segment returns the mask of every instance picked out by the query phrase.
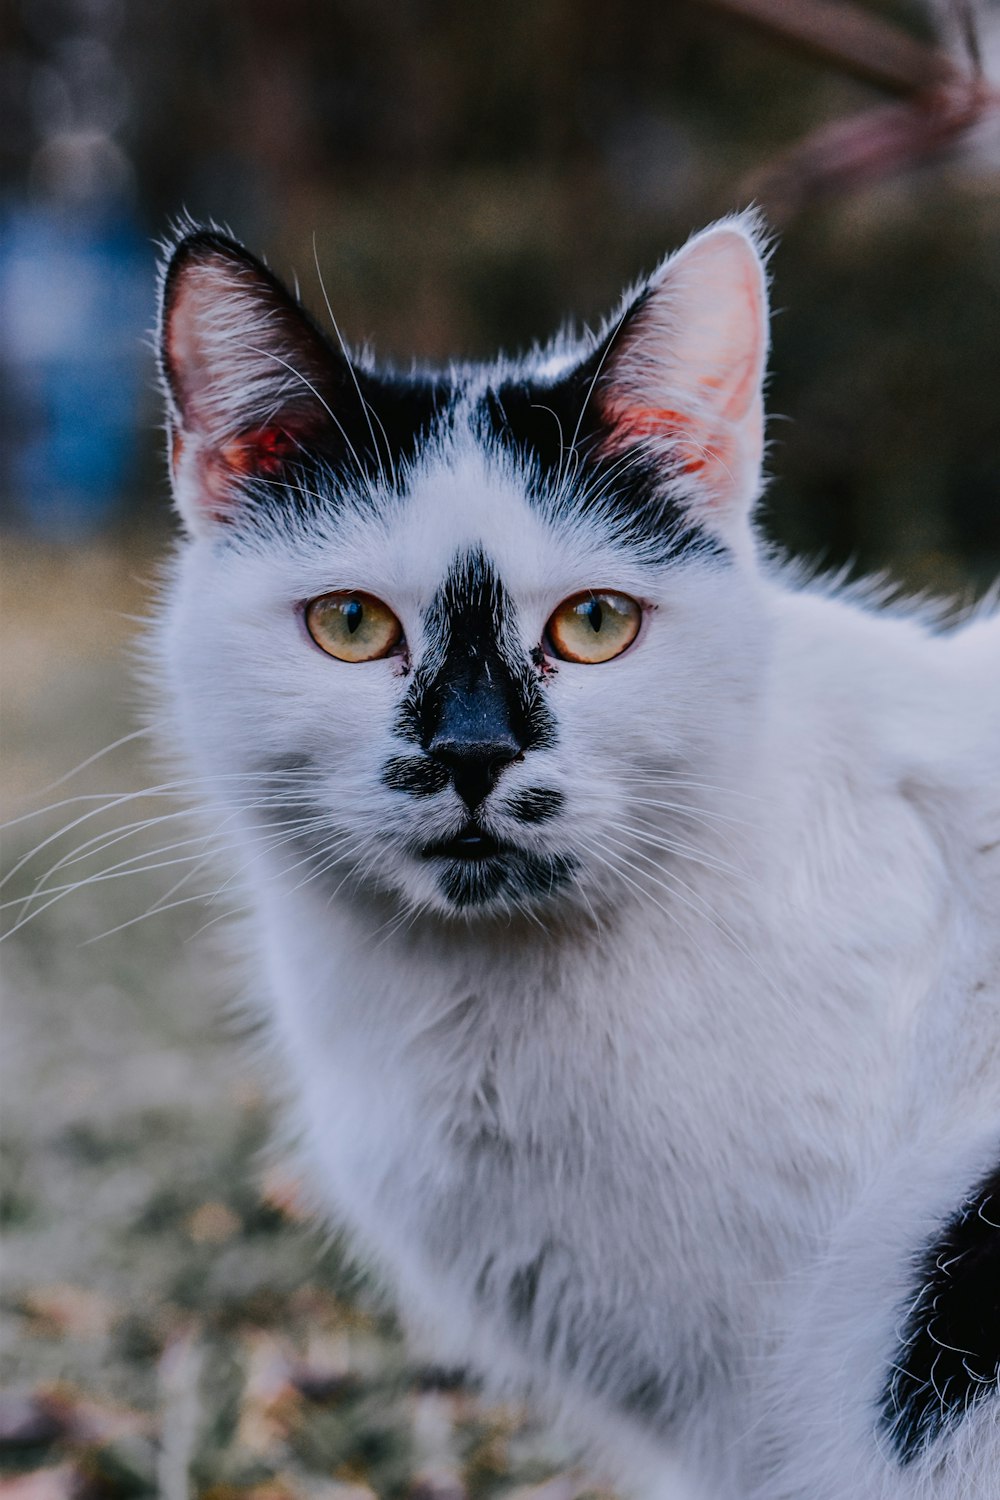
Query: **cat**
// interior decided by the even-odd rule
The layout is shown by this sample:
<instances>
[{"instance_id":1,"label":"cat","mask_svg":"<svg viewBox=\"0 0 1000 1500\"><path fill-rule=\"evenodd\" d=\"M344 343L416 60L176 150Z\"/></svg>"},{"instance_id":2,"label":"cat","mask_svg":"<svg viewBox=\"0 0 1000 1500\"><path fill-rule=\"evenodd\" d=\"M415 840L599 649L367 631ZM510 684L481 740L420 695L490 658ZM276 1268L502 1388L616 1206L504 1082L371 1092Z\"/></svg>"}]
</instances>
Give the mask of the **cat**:
<instances>
[{"instance_id":1,"label":"cat","mask_svg":"<svg viewBox=\"0 0 1000 1500\"><path fill-rule=\"evenodd\" d=\"M216 229L186 225L171 242L162 277L159 342L174 497L184 528L155 646L176 743L222 813L252 914L242 931L301 1148L322 1207L389 1278L407 1320L447 1359L483 1370L558 1415L618 1485L664 1500L951 1500L1000 1494L1000 617L987 606L947 629L916 608L885 608L874 593L804 578L772 556L753 527L765 449L762 398L768 342L766 251L758 221L742 214L698 233L633 290L596 336L560 337L523 359L399 372L347 352L249 251Z\"/></svg>"}]
</instances>

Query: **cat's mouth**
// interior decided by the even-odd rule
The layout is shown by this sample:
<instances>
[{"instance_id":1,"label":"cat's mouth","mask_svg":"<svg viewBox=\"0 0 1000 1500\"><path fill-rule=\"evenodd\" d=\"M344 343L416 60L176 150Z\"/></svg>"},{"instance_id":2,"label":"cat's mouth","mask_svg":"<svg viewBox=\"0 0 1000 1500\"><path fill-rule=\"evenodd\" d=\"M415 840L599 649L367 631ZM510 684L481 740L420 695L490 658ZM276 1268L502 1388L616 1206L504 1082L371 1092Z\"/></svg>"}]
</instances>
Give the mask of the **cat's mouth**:
<instances>
[{"instance_id":1,"label":"cat's mouth","mask_svg":"<svg viewBox=\"0 0 1000 1500\"><path fill-rule=\"evenodd\" d=\"M499 839L471 820L450 836L424 844L419 851L420 857L434 868L440 895L451 909L468 911L513 901L519 905L549 898L572 881L577 866L573 856L534 852Z\"/></svg>"},{"instance_id":2,"label":"cat's mouth","mask_svg":"<svg viewBox=\"0 0 1000 1500\"><path fill-rule=\"evenodd\" d=\"M425 859L442 859L472 861L480 861L496 857L509 852L509 846L504 845L489 833L473 823L469 823L448 838L427 844L420 851Z\"/></svg>"}]
</instances>

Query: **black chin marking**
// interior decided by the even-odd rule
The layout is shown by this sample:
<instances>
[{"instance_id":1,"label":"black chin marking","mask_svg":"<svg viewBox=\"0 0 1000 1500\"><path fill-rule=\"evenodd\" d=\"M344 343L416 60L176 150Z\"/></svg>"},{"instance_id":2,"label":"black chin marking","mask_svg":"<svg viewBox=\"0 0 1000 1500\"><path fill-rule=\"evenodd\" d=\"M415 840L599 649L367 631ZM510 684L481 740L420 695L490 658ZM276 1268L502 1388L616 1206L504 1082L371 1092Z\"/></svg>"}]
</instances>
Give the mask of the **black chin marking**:
<instances>
[{"instance_id":1,"label":"black chin marking","mask_svg":"<svg viewBox=\"0 0 1000 1500\"><path fill-rule=\"evenodd\" d=\"M503 804L503 810L522 823L531 824L546 822L553 818L561 811L565 801L564 795L560 791L541 788L530 788L516 794Z\"/></svg>"},{"instance_id":2,"label":"black chin marking","mask_svg":"<svg viewBox=\"0 0 1000 1500\"><path fill-rule=\"evenodd\" d=\"M443 896L456 908L463 909L484 904L498 896L505 885L506 875L503 863L499 858L483 861L456 861L447 865L439 878L439 888Z\"/></svg>"},{"instance_id":3,"label":"black chin marking","mask_svg":"<svg viewBox=\"0 0 1000 1500\"><path fill-rule=\"evenodd\" d=\"M439 890L448 902L461 911L479 906L505 897L512 902L543 900L571 883L577 867L576 861L571 856L541 855L527 851L505 849L495 858L447 861L439 879Z\"/></svg>"},{"instance_id":4,"label":"black chin marking","mask_svg":"<svg viewBox=\"0 0 1000 1500\"><path fill-rule=\"evenodd\" d=\"M418 796L428 796L443 790L448 784L448 772L444 766L423 756L395 757L387 762L382 773L382 782L388 788Z\"/></svg>"},{"instance_id":5,"label":"black chin marking","mask_svg":"<svg viewBox=\"0 0 1000 1500\"><path fill-rule=\"evenodd\" d=\"M902 1466L910 1463L944 1432L957 1425L972 1407L1000 1396L1000 1165L946 1225L922 1256L913 1299L908 1302L901 1345L895 1355L881 1403L879 1424Z\"/></svg>"}]
</instances>

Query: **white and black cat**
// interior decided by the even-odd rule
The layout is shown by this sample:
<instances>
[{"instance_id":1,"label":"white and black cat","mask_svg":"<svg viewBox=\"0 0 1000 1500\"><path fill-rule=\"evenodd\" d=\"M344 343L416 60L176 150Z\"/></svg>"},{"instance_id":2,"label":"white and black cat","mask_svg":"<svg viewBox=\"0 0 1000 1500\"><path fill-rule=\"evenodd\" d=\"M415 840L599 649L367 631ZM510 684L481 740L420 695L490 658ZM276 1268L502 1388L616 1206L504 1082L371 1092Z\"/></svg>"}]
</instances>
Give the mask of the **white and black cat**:
<instances>
[{"instance_id":1,"label":"white and black cat","mask_svg":"<svg viewBox=\"0 0 1000 1500\"><path fill-rule=\"evenodd\" d=\"M750 519L760 488L767 297L757 227L744 216L701 232L630 295L597 338L557 342L522 361L391 374L331 343L268 270L228 237L188 227L173 245L163 279L161 340L174 492L186 531L162 616L157 651L181 749L228 821L253 913L241 933L270 1017L274 1055L323 1204L391 1278L406 1317L433 1335L442 1356L486 1367L564 1414L617 1481L643 1494L711 1500L997 1500L1000 1472L1000 618L983 611L950 631L827 585L803 583L766 555Z\"/></svg>"}]
</instances>

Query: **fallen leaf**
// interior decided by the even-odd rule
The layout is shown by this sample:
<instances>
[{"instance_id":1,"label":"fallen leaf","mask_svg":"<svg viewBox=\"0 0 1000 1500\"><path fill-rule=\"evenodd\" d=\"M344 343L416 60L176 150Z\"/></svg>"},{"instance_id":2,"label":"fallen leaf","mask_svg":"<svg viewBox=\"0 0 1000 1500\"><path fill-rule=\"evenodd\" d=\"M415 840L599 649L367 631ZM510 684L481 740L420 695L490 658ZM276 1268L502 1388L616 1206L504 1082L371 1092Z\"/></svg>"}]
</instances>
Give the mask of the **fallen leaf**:
<instances>
[{"instance_id":1,"label":"fallen leaf","mask_svg":"<svg viewBox=\"0 0 1000 1500\"><path fill-rule=\"evenodd\" d=\"M425 1471L417 1476L408 1494L408 1500L468 1500L468 1490L458 1475L451 1472L441 1471L437 1472Z\"/></svg>"},{"instance_id":2,"label":"fallen leaf","mask_svg":"<svg viewBox=\"0 0 1000 1500\"><path fill-rule=\"evenodd\" d=\"M95 1291L68 1284L58 1284L29 1291L22 1300L22 1308L37 1325L36 1331L44 1335L62 1337L99 1338L107 1335L117 1315L117 1310L110 1300Z\"/></svg>"},{"instance_id":3,"label":"fallen leaf","mask_svg":"<svg viewBox=\"0 0 1000 1500\"><path fill-rule=\"evenodd\" d=\"M4 1477L0 1482L0 1494L4 1500L74 1500L81 1490L80 1475L72 1464L63 1464L58 1466L39 1469L27 1474Z\"/></svg>"},{"instance_id":4,"label":"fallen leaf","mask_svg":"<svg viewBox=\"0 0 1000 1500\"><path fill-rule=\"evenodd\" d=\"M301 1406L301 1399L292 1382L293 1357L290 1350L281 1341L262 1333L248 1339L247 1373L241 1405L237 1436L239 1443L250 1452L262 1456L270 1452L288 1433Z\"/></svg>"},{"instance_id":5,"label":"fallen leaf","mask_svg":"<svg viewBox=\"0 0 1000 1500\"><path fill-rule=\"evenodd\" d=\"M308 1221L311 1217L302 1179L286 1166L276 1164L266 1171L261 1181L260 1194L262 1202L290 1222L299 1223Z\"/></svg>"},{"instance_id":6,"label":"fallen leaf","mask_svg":"<svg viewBox=\"0 0 1000 1500\"><path fill-rule=\"evenodd\" d=\"M194 1242L215 1245L224 1243L239 1233L243 1226L239 1217L223 1202L211 1201L203 1204L188 1216L185 1227L189 1236Z\"/></svg>"}]
</instances>

